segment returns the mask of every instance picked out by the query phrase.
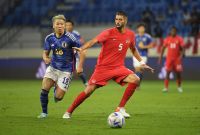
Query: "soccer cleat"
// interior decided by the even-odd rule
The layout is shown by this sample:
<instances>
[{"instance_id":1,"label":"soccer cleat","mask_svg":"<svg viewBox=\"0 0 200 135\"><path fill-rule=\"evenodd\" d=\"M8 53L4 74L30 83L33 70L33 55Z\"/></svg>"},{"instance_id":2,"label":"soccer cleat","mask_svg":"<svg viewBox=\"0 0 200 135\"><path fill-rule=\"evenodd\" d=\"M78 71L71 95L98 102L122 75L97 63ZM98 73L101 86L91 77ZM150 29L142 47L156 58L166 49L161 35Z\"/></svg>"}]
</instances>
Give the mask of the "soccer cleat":
<instances>
[{"instance_id":1,"label":"soccer cleat","mask_svg":"<svg viewBox=\"0 0 200 135\"><path fill-rule=\"evenodd\" d=\"M169 89L165 88L161 91L164 92L168 92L168 90Z\"/></svg>"},{"instance_id":2,"label":"soccer cleat","mask_svg":"<svg viewBox=\"0 0 200 135\"><path fill-rule=\"evenodd\" d=\"M38 116L37 117L38 119L42 119L47 117L49 115L45 113L42 113Z\"/></svg>"},{"instance_id":3,"label":"soccer cleat","mask_svg":"<svg viewBox=\"0 0 200 135\"><path fill-rule=\"evenodd\" d=\"M116 108L115 112L119 112L120 113L126 118L130 118L131 117L130 114L126 113L125 109L123 108L125 107L117 107L117 110Z\"/></svg>"},{"instance_id":4,"label":"soccer cleat","mask_svg":"<svg viewBox=\"0 0 200 135\"><path fill-rule=\"evenodd\" d=\"M62 118L65 119L70 119L71 117L71 113L65 112L65 113Z\"/></svg>"},{"instance_id":5,"label":"soccer cleat","mask_svg":"<svg viewBox=\"0 0 200 135\"><path fill-rule=\"evenodd\" d=\"M184 90L180 87L177 88L177 89L179 93L182 93L183 91Z\"/></svg>"}]
</instances>

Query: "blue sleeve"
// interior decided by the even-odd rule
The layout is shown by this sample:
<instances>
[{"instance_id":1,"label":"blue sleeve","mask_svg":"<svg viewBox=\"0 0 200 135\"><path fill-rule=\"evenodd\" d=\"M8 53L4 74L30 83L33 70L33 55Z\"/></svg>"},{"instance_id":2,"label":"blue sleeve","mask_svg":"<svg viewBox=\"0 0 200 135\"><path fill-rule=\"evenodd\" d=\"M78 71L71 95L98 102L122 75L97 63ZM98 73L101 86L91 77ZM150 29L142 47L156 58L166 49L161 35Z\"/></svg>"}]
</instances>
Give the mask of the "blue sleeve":
<instances>
[{"instance_id":1,"label":"blue sleeve","mask_svg":"<svg viewBox=\"0 0 200 135\"><path fill-rule=\"evenodd\" d=\"M51 49L51 48L48 38L46 38L45 41L44 46L44 50L46 50L50 51Z\"/></svg>"},{"instance_id":2,"label":"blue sleeve","mask_svg":"<svg viewBox=\"0 0 200 135\"><path fill-rule=\"evenodd\" d=\"M73 47L77 47L80 48L81 46L80 40L79 39L75 39L77 40L72 41Z\"/></svg>"},{"instance_id":3,"label":"blue sleeve","mask_svg":"<svg viewBox=\"0 0 200 135\"><path fill-rule=\"evenodd\" d=\"M151 44L149 43L153 42L153 40L151 36L150 36L146 39L148 39L147 42L147 44Z\"/></svg>"}]
</instances>

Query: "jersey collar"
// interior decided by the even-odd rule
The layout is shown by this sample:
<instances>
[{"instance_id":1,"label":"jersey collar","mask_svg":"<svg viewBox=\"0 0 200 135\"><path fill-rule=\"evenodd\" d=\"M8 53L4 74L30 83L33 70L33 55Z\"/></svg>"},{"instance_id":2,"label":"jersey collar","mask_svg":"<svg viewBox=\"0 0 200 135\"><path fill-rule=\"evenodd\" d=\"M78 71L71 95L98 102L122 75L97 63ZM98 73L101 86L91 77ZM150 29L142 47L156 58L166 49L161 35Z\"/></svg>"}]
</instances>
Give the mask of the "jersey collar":
<instances>
[{"instance_id":1,"label":"jersey collar","mask_svg":"<svg viewBox=\"0 0 200 135\"><path fill-rule=\"evenodd\" d=\"M65 30L63 34L61 37L57 37L55 33L54 32L54 36L58 39L62 38L66 33Z\"/></svg>"}]
</instances>

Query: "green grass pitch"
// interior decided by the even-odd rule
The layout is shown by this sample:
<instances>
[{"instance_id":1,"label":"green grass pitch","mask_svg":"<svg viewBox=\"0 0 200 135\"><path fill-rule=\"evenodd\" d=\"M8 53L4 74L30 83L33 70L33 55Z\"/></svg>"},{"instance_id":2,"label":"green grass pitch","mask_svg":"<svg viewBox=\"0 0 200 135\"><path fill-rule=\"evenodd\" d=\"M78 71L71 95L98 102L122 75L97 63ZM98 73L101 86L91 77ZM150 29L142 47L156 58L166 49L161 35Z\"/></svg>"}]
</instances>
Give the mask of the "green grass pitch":
<instances>
[{"instance_id":1,"label":"green grass pitch","mask_svg":"<svg viewBox=\"0 0 200 135\"><path fill-rule=\"evenodd\" d=\"M183 86L184 92L181 94L177 92L175 82L170 82L170 93L162 93L163 83L162 81L143 81L140 90L135 92L134 96L130 100L126 106L127 110L132 116L130 119L126 119L126 125L120 129L112 129L107 126L107 116L114 111L121 98L125 88L118 85L111 81L107 86L99 89L76 110L70 120L65 120L61 118L66 109L72 102L78 93L84 89L84 87L80 81L73 81L67 94L65 95L64 100L58 103L54 103L53 98L53 91L51 90L49 97L49 117L45 119L37 119L36 116L41 112L39 97L41 84L41 80L13 80L9 81L1 80L0 83L0 135L200 135L200 88L199 81L184 81Z\"/></svg>"}]
</instances>

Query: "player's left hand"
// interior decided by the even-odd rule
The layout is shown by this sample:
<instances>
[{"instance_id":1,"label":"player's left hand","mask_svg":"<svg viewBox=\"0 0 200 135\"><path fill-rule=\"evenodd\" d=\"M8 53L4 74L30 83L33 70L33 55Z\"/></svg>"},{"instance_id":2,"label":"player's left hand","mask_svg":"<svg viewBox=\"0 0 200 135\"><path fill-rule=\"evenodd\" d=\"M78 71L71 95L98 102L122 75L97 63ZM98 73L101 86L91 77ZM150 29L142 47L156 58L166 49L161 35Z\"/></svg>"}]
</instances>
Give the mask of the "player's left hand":
<instances>
[{"instance_id":1,"label":"player's left hand","mask_svg":"<svg viewBox=\"0 0 200 135\"><path fill-rule=\"evenodd\" d=\"M76 69L77 74L79 74L83 72L83 68L81 67L77 67L77 71Z\"/></svg>"},{"instance_id":2,"label":"player's left hand","mask_svg":"<svg viewBox=\"0 0 200 135\"><path fill-rule=\"evenodd\" d=\"M141 70L148 70L152 72L153 73L154 73L154 69L149 66L145 64L141 64L143 65L139 66L143 69Z\"/></svg>"}]
</instances>

